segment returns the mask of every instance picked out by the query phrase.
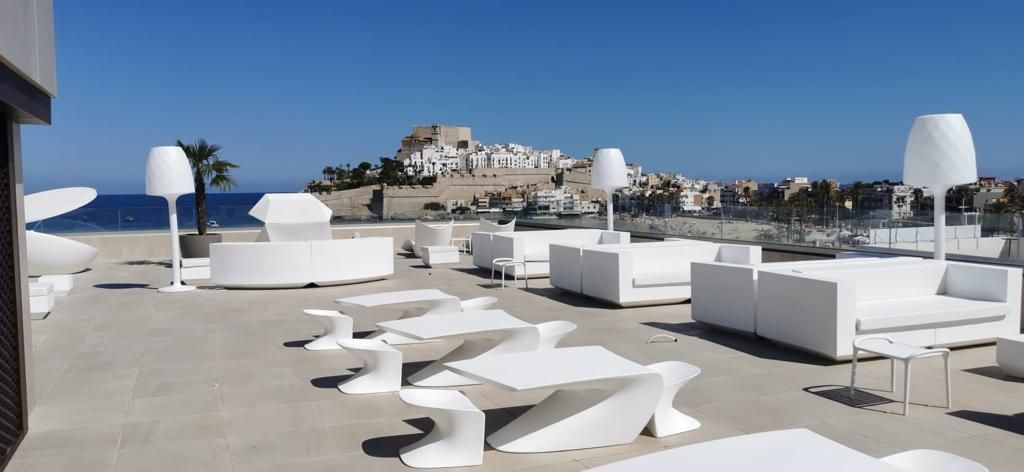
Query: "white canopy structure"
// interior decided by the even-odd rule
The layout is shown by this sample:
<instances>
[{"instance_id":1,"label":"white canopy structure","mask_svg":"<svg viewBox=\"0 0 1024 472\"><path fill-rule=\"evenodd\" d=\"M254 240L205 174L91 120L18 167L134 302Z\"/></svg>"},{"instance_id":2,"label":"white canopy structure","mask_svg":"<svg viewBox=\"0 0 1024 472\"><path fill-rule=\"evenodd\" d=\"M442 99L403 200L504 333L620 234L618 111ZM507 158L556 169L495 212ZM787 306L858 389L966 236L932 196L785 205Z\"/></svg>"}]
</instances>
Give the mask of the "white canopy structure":
<instances>
[{"instance_id":1,"label":"white canopy structure","mask_svg":"<svg viewBox=\"0 0 1024 472\"><path fill-rule=\"evenodd\" d=\"M330 240L332 236L330 225L332 211L313 195L305 193L265 194L248 213L252 216L264 222L265 226L258 237L258 241L271 241L275 242L296 241Z\"/></svg>"},{"instance_id":2,"label":"white canopy structure","mask_svg":"<svg viewBox=\"0 0 1024 472\"><path fill-rule=\"evenodd\" d=\"M72 274L85 270L98 254L97 249L84 243L48 234L31 231L26 231L26 243L29 274L33 276ZM69 187L35 193L24 196L25 220L27 224L58 216L84 206L96 198L97 193L94 189L86 187Z\"/></svg>"}]
</instances>

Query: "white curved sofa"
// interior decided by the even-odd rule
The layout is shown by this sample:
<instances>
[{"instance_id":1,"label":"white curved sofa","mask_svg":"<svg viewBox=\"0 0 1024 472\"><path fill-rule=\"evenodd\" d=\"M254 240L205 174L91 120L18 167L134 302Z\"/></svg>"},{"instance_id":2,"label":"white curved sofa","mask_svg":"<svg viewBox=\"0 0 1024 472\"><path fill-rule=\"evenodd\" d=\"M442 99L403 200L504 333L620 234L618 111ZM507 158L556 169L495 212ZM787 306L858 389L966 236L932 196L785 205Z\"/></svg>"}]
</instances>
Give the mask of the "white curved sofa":
<instances>
[{"instance_id":1,"label":"white curved sofa","mask_svg":"<svg viewBox=\"0 0 1024 472\"><path fill-rule=\"evenodd\" d=\"M756 309L758 272L770 271L799 270L806 272L841 267L867 266L871 264L895 264L922 260L914 257L851 257L847 256L842 258L768 263L753 265L736 264L724 262L692 262L691 267L692 288L691 311L693 320L701 322L716 328L748 335L755 335L757 331Z\"/></svg>"},{"instance_id":2,"label":"white curved sofa","mask_svg":"<svg viewBox=\"0 0 1024 472\"><path fill-rule=\"evenodd\" d=\"M988 343L997 337L1017 334L1020 330L1022 269L963 263L925 260L920 262L800 272L795 270L763 272L759 274L757 305L757 333L765 338L834 360L845 360L851 358L853 337L868 334L888 335L898 342L920 346L958 346Z\"/></svg>"},{"instance_id":3,"label":"white curved sofa","mask_svg":"<svg viewBox=\"0 0 1024 472\"><path fill-rule=\"evenodd\" d=\"M294 288L313 284L321 286L335 285L381 279L394 273L393 241L391 237L369 237L351 239L271 242L239 242L210 244L210 277L212 283L229 288Z\"/></svg>"},{"instance_id":4,"label":"white curved sofa","mask_svg":"<svg viewBox=\"0 0 1024 472\"><path fill-rule=\"evenodd\" d=\"M637 245L609 248L594 247L582 249L582 294L623 307L678 303L690 299L692 294L690 263L705 261L729 262L739 264L759 264L761 260L761 248L757 246L710 243L706 244L664 244L655 246Z\"/></svg>"},{"instance_id":5,"label":"white curved sofa","mask_svg":"<svg viewBox=\"0 0 1024 472\"><path fill-rule=\"evenodd\" d=\"M561 230L526 231L509 233L492 233L489 248L481 250L481 254L489 253L485 260L479 260L476 254L478 241L474 239L474 265L489 271L491 267L491 261L496 258L510 258L517 261L524 261L529 277L547 277L550 272L550 245L559 243L582 245L621 244L630 242L630 234L626 232L591 229L565 229ZM515 277L523 276L521 265L510 268Z\"/></svg>"}]
</instances>

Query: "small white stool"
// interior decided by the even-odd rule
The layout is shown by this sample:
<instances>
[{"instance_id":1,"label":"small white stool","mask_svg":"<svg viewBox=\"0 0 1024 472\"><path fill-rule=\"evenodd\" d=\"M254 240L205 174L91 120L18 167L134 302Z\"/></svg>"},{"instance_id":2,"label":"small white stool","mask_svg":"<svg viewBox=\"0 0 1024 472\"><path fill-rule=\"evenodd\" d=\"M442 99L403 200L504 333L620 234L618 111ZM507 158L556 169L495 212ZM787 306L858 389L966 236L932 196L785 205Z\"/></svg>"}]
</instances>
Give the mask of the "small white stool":
<instances>
[{"instance_id":1,"label":"small white stool","mask_svg":"<svg viewBox=\"0 0 1024 472\"><path fill-rule=\"evenodd\" d=\"M1024 333L1013 336L997 337L997 363L1004 374L1015 377L1024 378Z\"/></svg>"},{"instance_id":2,"label":"small white stool","mask_svg":"<svg viewBox=\"0 0 1024 472\"><path fill-rule=\"evenodd\" d=\"M31 282L29 285L30 290L29 305L29 310L31 314L46 314L50 312L54 305L54 293L53 285L48 282Z\"/></svg>"},{"instance_id":3,"label":"small white stool","mask_svg":"<svg viewBox=\"0 0 1024 472\"><path fill-rule=\"evenodd\" d=\"M904 416L909 414L911 362L916 359L940 356L944 358L946 377L946 408L951 408L951 402L950 363L949 365L950 350L943 348L926 348L894 342L889 336L863 336L854 339L851 371L850 394L854 394L858 352L863 351L885 357L890 359L890 391L895 392L895 360L901 360L904 364L905 377L904 382Z\"/></svg>"},{"instance_id":4,"label":"small white stool","mask_svg":"<svg viewBox=\"0 0 1024 472\"><path fill-rule=\"evenodd\" d=\"M69 274L62 274L60 275L48 275L40 276L37 281L39 282L50 283L53 287L53 292L55 296L66 296L73 288L73 276Z\"/></svg>"},{"instance_id":5,"label":"small white stool","mask_svg":"<svg viewBox=\"0 0 1024 472\"><path fill-rule=\"evenodd\" d=\"M663 391L653 415L647 424L647 428L654 437L663 437L697 429L702 425L699 421L681 412L673 406L673 402L680 389L701 372L698 367L681 361L666 361L646 366L662 375L664 383Z\"/></svg>"},{"instance_id":6,"label":"small white stool","mask_svg":"<svg viewBox=\"0 0 1024 472\"><path fill-rule=\"evenodd\" d=\"M429 414L436 426L422 439L400 449L399 455L403 463L410 467L419 468L458 467L481 465L483 460L485 425L485 414L472 404L470 400L459 391L451 390L419 389L404 389L399 392L400 399L407 404L430 410Z\"/></svg>"},{"instance_id":7,"label":"small white stool","mask_svg":"<svg viewBox=\"0 0 1024 472\"><path fill-rule=\"evenodd\" d=\"M454 264L460 261L459 257L460 253L457 247L451 246L424 246L421 249L423 263L429 267L440 264Z\"/></svg>"},{"instance_id":8,"label":"small white stool","mask_svg":"<svg viewBox=\"0 0 1024 472\"><path fill-rule=\"evenodd\" d=\"M352 338L353 326L353 320L351 317L334 310L305 309L302 313L314 317L324 328L323 334L316 339L304 345L305 349L310 350L321 350L340 349L338 342L339 340Z\"/></svg>"},{"instance_id":9,"label":"small white stool","mask_svg":"<svg viewBox=\"0 0 1024 472\"><path fill-rule=\"evenodd\" d=\"M496 258L492 260L491 275L491 285L493 288L494 280L495 266L501 267L501 288L505 289L505 271L506 267L515 267L517 264L523 267L524 281L526 288L529 288L528 283L529 278L525 261L518 261L511 258ZM514 286L518 288L518 278L513 271L513 276Z\"/></svg>"},{"instance_id":10,"label":"small white stool","mask_svg":"<svg viewBox=\"0 0 1024 472\"><path fill-rule=\"evenodd\" d=\"M354 376L338 384L337 388L342 392L348 394L365 394L391 392L399 391L401 386L402 353L384 342L376 339L343 339L338 341L338 345L345 349L350 353L364 362L362 369Z\"/></svg>"}]
</instances>

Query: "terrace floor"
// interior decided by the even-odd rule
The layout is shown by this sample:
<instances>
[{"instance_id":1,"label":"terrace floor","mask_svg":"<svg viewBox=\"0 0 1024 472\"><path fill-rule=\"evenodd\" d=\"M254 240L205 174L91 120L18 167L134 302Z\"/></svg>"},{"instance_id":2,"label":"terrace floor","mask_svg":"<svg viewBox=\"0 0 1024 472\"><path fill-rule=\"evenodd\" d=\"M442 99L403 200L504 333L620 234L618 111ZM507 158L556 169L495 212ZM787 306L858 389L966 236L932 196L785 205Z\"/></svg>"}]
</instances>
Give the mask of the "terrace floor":
<instances>
[{"instance_id":1,"label":"terrace floor","mask_svg":"<svg viewBox=\"0 0 1024 472\"><path fill-rule=\"evenodd\" d=\"M556 291L543 279L531 281L531 289L489 289L486 275L471 269L467 255L459 266L429 269L419 266L419 261L398 256L395 276L385 281L339 287L268 291L202 290L186 294L158 294L154 288L163 285L170 271L156 263L101 264L76 278L77 287L45 319L32 322L37 403L31 418L31 430L8 470L13 471L356 471L407 470L396 456L398 448L417 439L430 424L420 411L404 405L395 394L346 396L333 387L360 363L343 351L308 352L300 346L320 331L316 323L301 314L301 308L332 308L334 298L374 292L415 288L439 288L460 297L497 295L501 309L532 323L566 318L580 326L562 345L600 345L642 364L678 359L698 365L704 372L681 391L675 405L704 423L699 430L659 439L642 434L632 445L545 454L509 454L487 449L481 471L503 470L574 471L671 446L772 429L805 427L871 455L881 456L912 448L942 449L980 461L994 471L1018 471L1024 462L1024 383L1003 377L996 368L994 346L956 350L953 355L953 409L926 406L943 404L941 360L919 360L914 365L912 416L899 416L899 402L856 408L814 393L840 387L849 381L849 363L831 364L758 340L713 331L691 321L689 304L618 310ZM487 414L489 431L499 427L550 392L512 394L486 385L460 388ZM401 347L411 370L453 348L448 342ZM859 371L859 386L885 388L888 384L888 362L866 360ZM658 332L678 335L678 342L644 343ZM388 317L356 320L356 331L365 331ZM902 393L872 392L898 400Z\"/></svg>"}]
</instances>

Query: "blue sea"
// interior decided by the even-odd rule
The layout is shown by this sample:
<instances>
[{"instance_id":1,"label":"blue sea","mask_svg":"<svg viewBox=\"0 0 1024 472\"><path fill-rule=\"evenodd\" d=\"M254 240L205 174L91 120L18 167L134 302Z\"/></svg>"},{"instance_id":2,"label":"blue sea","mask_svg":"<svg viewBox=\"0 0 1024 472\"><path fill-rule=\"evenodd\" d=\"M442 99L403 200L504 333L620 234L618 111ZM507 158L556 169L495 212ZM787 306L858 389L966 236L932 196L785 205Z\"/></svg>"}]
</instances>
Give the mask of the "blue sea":
<instances>
[{"instance_id":1,"label":"blue sea","mask_svg":"<svg viewBox=\"0 0 1024 472\"><path fill-rule=\"evenodd\" d=\"M51 233L126 231L168 229L168 208L165 199L141 194L101 194L86 206L62 215L28 225L28 229ZM208 228L213 233L219 228L259 227L263 224L247 214L264 193L209 193L207 197L207 221L216 222L216 227ZM194 195L181 196L177 201L179 227L182 232L194 232L196 222Z\"/></svg>"}]
</instances>

